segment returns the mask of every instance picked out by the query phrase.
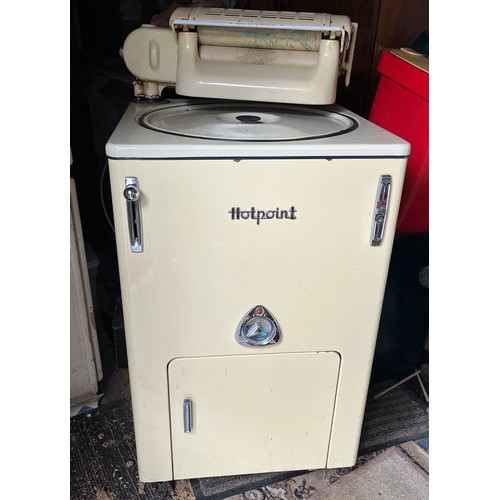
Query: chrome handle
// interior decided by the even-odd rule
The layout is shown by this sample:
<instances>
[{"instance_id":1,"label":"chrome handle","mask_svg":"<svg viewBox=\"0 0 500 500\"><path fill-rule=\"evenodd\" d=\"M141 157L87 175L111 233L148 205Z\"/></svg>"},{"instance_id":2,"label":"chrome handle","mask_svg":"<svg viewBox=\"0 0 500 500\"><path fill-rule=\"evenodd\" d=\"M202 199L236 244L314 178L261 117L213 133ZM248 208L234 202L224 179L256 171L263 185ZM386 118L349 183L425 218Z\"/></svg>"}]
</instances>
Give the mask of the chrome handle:
<instances>
[{"instance_id":1,"label":"chrome handle","mask_svg":"<svg viewBox=\"0 0 500 500\"><path fill-rule=\"evenodd\" d=\"M140 194L138 180L136 177L125 177L125 188L123 194L126 200L127 206L127 214L129 235L131 250L134 253L140 253L143 251L142 240L142 225L140 205Z\"/></svg>"},{"instance_id":2,"label":"chrome handle","mask_svg":"<svg viewBox=\"0 0 500 500\"><path fill-rule=\"evenodd\" d=\"M381 244L384 234L385 225L388 213L388 208L392 177L389 175L381 175L377 192L372 230L371 241L371 246L378 246Z\"/></svg>"},{"instance_id":3,"label":"chrome handle","mask_svg":"<svg viewBox=\"0 0 500 500\"><path fill-rule=\"evenodd\" d=\"M184 433L190 433L192 429L192 401L189 399L185 399L183 405L184 428Z\"/></svg>"}]
</instances>

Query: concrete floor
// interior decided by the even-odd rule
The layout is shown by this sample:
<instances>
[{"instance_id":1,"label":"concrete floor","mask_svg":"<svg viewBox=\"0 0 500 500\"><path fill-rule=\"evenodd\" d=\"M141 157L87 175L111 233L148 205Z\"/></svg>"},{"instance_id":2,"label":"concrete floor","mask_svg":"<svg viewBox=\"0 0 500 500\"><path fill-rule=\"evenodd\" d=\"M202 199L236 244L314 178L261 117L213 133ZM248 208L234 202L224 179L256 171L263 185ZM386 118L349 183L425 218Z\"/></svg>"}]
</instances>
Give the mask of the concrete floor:
<instances>
[{"instance_id":1,"label":"concrete floor","mask_svg":"<svg viewBox=\"0 0 500 500\"><path fill-rule=\"evenodd\" d=\"M294 500L311 496L316 500L338 499L343 500L353 499L358 500L373 500L378 498L388 500L427 500L429 496L429 472L417 461L404 450L411 445L407 443L403 446L393 446L370 460L366 464L343 476L332 484L329 480L328 471L319 470L285 481L264 487L260 489L263 494L269 493L271 498L279 498L283 500ZM259 498L258 491L231 496L228 500L245 500L251 498ZM424 453L418 452L422 457L422 461L425 462Z\"/></svg>"},{"instance_id":2,"label":"concrete floor","mask_svg":"<svg viewBox=\"0 0 500 500\"><path fill-rule=\"evenodd\" d=\"M260 500L269 499L292 500L313 498L315 500L327 500L331 499L348 500L372 500L376 499L389 500L427 500L429 496L429 454L413 441L392 447L382 452L362 466L332 482L328 470L318 470L283 481L269 485L240 494L228 497L227 500ZM174 482L174 498L180 500L197 500L189 481L183 480Z\"/></svg>"}]
</instances>

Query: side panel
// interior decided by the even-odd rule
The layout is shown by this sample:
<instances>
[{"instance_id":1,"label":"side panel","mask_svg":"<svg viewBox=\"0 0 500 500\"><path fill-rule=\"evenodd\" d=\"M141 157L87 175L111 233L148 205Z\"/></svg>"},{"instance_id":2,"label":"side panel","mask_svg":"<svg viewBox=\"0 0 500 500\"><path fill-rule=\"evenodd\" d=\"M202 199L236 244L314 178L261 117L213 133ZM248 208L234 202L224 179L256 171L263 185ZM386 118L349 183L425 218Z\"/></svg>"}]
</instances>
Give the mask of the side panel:
<instances>
[{"instance_id":1,"label":"side panel","mask_svg":"<svg viewBox=\"0 0 500 500\"><path fill-rule=\"evenodd\" d=\"M174 479L229 475L273 471L296 470L325 467L340 359L337 353L309 353L176 359L168 366L172 434ZM183 424L183 403L186 398L192 402L192 431L185 432Z\"/></svg>"}]
</instances>

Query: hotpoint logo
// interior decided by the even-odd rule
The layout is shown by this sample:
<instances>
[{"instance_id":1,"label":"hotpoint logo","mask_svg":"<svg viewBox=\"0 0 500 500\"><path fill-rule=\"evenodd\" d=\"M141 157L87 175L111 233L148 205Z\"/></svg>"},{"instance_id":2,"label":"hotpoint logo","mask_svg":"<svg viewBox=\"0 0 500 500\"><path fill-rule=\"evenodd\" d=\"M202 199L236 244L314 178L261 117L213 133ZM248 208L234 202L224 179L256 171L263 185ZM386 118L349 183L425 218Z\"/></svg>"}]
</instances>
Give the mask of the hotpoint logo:
<instances>
[{"instance_id":1,"label":"hotpoint logo","mask_svg":"<svg viewBox=\"0 0 500 500\"><path fill-rule=\"evenodd\" d=\"M293 205L289 210L283 210L279 208L271 210L258 210L254 207L252 207L247 210L243 210L239 207L233 207L227 212L231 215L231 220L251 219L255 221L258 226L262 220L279 219L288 219L293 220L297 218L296 216L297 210Z\"/></svg>"}]
</instances>

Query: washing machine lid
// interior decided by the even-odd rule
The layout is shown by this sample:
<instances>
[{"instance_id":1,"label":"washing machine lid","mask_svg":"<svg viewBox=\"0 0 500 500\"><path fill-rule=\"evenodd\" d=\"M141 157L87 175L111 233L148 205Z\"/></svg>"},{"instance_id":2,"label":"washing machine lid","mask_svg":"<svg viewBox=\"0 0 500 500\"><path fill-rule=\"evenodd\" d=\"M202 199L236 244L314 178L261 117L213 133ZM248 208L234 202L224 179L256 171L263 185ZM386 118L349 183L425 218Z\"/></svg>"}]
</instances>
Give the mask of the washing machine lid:
<instances>
[{"instance_id":1,"label":"washing machine lid","mask_svg":"<svg viewBox=\"0 0 500 500\"><path fill-rule=\"evenodd\" d=\"M353 118L343 114L314 108L309 109L302 106L268 104L264 103L228 102L224 103L198 103L164 107L146 113L139 118L140 125L149 129L163 133L195 138L213 140L253 142L296 141L315 139L346 134L357 128L358 124Z\"/></svg>"},{"instance_id":2,"label":"washing machine lid","mask_svg":"<svg viewBox=\"0 0 500 500\"><path fill-rule=\"evenodd\" d=\"M369 157L407 157L410 151L409 144L393 134L340 106L312 107L291 104L261 103L238 101L174 99L167 101L150 103L143 101L131 102L106 145L107 158L118 159L237 158L301 158Z\"/></svg>"}]
</instances>

